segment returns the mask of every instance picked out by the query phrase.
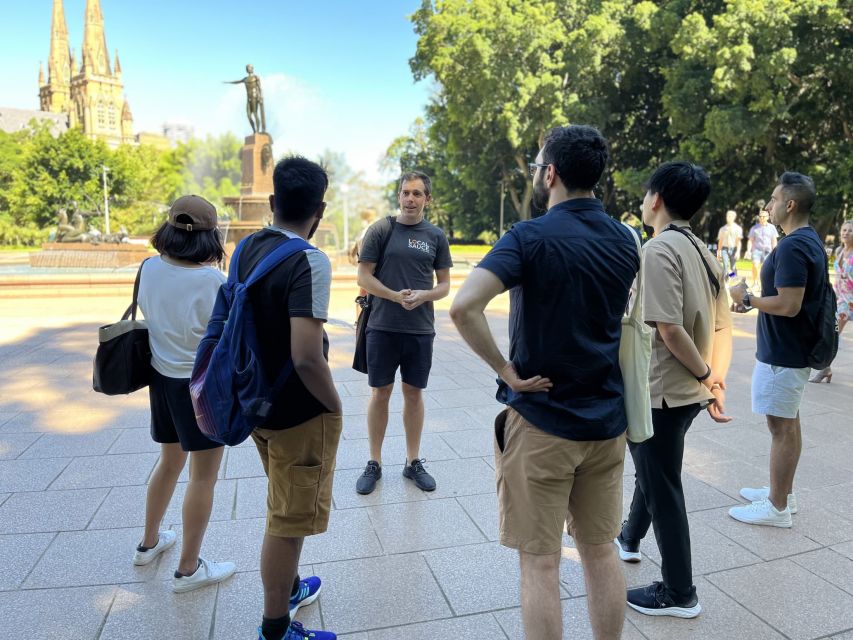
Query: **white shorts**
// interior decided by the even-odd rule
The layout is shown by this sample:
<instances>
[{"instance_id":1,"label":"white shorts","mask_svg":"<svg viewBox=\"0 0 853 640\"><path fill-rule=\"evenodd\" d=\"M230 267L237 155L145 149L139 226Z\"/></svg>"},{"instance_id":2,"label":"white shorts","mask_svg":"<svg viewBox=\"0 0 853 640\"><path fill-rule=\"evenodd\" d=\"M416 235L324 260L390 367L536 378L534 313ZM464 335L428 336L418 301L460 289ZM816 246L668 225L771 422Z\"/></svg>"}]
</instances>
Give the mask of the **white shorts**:
<instances>
[{"instance_id":1,"label":"white shorts","mask_svg":"<svg viewBox=\"0 0 853 640\"><path fill-rule=\"evenodd\" d=\"M752 379L752 411L757 414L793 419L797 417L807 381L810 373L810 368L788 368L756 362Z\"/></svg>"}]
</instances>

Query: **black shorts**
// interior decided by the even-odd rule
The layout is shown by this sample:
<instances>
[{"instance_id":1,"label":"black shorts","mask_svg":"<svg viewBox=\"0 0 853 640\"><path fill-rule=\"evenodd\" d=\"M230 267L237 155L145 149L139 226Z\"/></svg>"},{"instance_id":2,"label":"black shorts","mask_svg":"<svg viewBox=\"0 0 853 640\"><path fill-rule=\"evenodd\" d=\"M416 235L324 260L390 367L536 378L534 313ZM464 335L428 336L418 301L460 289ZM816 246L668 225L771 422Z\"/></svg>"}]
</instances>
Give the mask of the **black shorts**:
<instances>
[{"instance_id":1,"label":"black shorts","mask_svg":"<svg viewBox=\"0 0 853 640\"><path fill-rule=\"evenodd\" d=\"M151 417L151 436L155 442L163 444L180 442L182 449L188 452L206 450L224 446L209 439L201 433L196 420L189 390L189 378L173 378L167 377L152 369L149 390Z\"/></svg>"},{"instance_id":2,"label":"black shorts","mask_svg":"<svg viewBox=\"0 0 853 640\"><path fill-rule=\"evenodd\" d=\"M374 388L386 386L394 382L397 369L400 368L402 381L408 385L422 389L426 389L432 362L434 334L420 334L400 333L371 329L367 329L366 342L368 377L369 386Z\"/></svg>"}]
</instances>

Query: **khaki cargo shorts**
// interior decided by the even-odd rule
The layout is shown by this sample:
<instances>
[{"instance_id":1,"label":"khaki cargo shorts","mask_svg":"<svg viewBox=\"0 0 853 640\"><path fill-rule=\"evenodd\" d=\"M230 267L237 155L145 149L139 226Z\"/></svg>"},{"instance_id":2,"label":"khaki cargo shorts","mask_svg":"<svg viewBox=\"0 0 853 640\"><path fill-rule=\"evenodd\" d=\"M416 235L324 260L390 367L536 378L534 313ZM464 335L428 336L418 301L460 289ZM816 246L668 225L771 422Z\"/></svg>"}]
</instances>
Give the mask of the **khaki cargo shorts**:
<instances>
[{"instance_id":1,"label":"khaki cargo shorts","mask_svg":"<svg viewBox=\"0 0 853 640\"><path fill-rule=\"evenodd\" d=\"M575 541L586 544L610 544L619 532L622 513L625 435L602 441L573 441L547 433L535 427L516 411L510 408L497 416L495 423L495 445L497 488L500 513L500 541L502 545L532 554L552 554L561 550L564 525Z\"/></svg>"},{"instance_id":2,"label":"khaki cargo shorts","mask_svg":"<svg viewBox=\"0 0 853 640\"><path fill-rule=\"evenodd\" d=\"M257 428L252 435L268 479L267 512L266 533L278 537L302 537L321 533L327 530L331 503L334 471L338 444L342 429L342 416L338 414L324 413L295 427L281 430Z\"/></svg>"}]
</instances>

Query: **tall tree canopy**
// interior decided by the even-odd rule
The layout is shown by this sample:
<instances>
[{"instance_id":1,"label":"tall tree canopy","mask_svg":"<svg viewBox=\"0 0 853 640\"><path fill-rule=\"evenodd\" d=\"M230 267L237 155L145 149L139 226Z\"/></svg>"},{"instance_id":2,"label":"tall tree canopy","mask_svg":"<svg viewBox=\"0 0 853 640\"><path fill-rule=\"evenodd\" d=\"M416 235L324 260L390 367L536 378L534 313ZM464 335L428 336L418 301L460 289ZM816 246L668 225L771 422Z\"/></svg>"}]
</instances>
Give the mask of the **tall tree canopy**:
<instances>
[{"instance_id":1,"label":"tall tree canopy","mask_svg":"<svg viewBox=\"0 0 853 640\"><path fill-rule=\"evenodd\" d=\"M441 158L448 188L455 182L455 195L439 195L448 201L473 203L473 209L456 211L457 225L468 233L495 226L499 183L505 184L517 218L530 217L531 188L525 165L536 154L543 133L551 126L575 122L599 126L611 144L612 160L599 194L613 215L637 209L644 179L659 162L678 157L703 164L711 174L714 190L709 206L714 222L729 207L751 217L758 199L767 197L776 175L790 168L813 176L819 188L816 222L824 232L849 212L853 183L853 2L835 0L589 0L426 0L411 19L420 40L411 64L415 79L433 78L438 89L427 111L421 158ZM396 149L405 148L409 141L397 140Z\"/></svg>"}]
</instances>

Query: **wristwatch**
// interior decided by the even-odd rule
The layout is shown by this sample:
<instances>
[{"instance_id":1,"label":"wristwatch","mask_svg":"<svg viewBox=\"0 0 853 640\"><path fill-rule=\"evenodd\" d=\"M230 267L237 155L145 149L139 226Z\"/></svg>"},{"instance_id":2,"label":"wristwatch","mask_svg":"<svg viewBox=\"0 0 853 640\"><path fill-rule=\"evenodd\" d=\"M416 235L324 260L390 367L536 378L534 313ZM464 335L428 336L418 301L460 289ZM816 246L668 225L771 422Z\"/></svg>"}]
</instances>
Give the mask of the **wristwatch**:
<instances>
[{"instance_id":1,"label":"wristwatch","mask_svg":"<svg viewBox=\"0 0 853 640\"><path fill-rule=\"evenodd\" d=\"M744 295L742 301L742 305L746 311L752 310L751 299L751 294L748 290Z\"/></svg>"}]
</instances>

